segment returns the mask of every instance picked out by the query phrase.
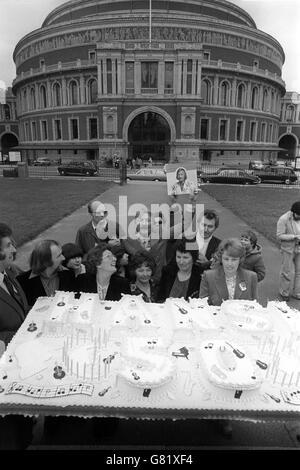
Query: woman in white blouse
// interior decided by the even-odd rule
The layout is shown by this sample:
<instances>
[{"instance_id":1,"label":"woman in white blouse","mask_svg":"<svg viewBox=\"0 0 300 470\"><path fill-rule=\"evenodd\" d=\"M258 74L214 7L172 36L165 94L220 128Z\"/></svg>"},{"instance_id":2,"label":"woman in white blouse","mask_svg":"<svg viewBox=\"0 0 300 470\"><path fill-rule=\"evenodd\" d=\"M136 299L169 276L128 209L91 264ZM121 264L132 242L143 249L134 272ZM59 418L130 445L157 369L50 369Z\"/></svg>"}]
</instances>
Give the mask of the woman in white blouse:
<instances>
[{"instance_id":1,"label":"woman in white blouse","mask_svg":"<svg viewBox=\"0 0 300 470\"><path fill-rule=\"evenodd\" d=\"M208 302L212 305L221 305L223 300L234 299L253 300L257 300L257 277L256 273L243 269L240 266L244 259L245 255L245 249L238 238L231 238L224 241L220 244L216 258L218 261L213 264L214 268L204 272L200 286L200 292L199 297L202 298L208 297Z\"/></svg>"}]
</instances>

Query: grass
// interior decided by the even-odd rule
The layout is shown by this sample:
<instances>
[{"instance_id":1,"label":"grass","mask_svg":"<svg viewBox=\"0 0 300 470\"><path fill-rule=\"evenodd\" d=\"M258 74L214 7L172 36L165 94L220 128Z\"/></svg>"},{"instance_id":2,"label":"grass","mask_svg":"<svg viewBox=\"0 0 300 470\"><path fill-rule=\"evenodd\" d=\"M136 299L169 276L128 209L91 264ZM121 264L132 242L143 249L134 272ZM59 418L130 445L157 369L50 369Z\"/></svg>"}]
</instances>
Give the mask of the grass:
<instances>
[{"instance_id":1,"label":"grass","mask_svg":"<svg viewBox=\"0 0 300 470\"><path fill-rule=\"evenodd\" d=\"M289 210L293 202L300 200L300 194L299 187L295 188L285 188L241 186L208 185L204 185L201 189L214 198L224 206L243 220L256 231L263 235L272 242L278 244L276 237L276 226L278 219L281 215Z\"/></svg>"},{"instance_id":2,"label":"grass","mask_svg":"<svg viewBox=\"0 0 300 470\"><path fill-rule=\"evenodd\" d=\"M32 239L62 218L68 215L112 186L113 182L93 181L76 181L72 180L68 181L33 179L33 178L21 180L0 178L0 221L6 223L13 229L14 235L18 245L20 245Z\"/></svg>"}]
</instances>

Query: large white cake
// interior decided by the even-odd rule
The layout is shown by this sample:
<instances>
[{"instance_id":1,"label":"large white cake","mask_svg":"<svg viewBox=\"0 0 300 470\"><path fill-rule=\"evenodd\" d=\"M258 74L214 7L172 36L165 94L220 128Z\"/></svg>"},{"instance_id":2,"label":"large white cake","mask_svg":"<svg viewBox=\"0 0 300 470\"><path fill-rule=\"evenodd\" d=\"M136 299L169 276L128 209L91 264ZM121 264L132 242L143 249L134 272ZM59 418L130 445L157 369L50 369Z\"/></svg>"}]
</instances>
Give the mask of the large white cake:
<instances>
[{"instance_id":1,"label":"large white cake","mask_svg":"<svg viewBox=\"0 0 300 470\"><path fill-rule=\"evenodd\" d=\"M233 327L241 332L248 332L263 333L270 330L272 325L271 319L268 310L264 308L256 301L240 300L225 300L221 306L221 311L227 318Z\"/></svg>"}]
</instances>

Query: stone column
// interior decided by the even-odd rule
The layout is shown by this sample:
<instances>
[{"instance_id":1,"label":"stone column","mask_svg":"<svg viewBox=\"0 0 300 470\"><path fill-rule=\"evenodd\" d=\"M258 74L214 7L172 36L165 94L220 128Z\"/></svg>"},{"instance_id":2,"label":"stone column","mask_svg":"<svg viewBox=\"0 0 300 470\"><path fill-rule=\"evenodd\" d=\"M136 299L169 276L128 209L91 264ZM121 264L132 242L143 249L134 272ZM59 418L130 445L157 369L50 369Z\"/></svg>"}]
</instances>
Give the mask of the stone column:
<instances>
[{"instance_id":1,"label":"stone column","mask_svg":"<svg viewBox=\"0 0 300 470\"><path fill-rule=\"evenodd\" d=\"M261 110L262 110L263 100L263 86L261 85L259 86L258 99L258 109Z\"/></svg>"},{"instance_id":2,"label":"stone column","mask_svg":"<svg viewBox=\"0 0 300 470\"><path fill-rule=\"evenodd\" d=\"M97 66L98 82L98 96L101 96L102 94L102 61L99 61Z\"/></svg>"},{"instance_id":3,"label":"stone column","mask_svg":"<svg viewBox=\"0 0 300 470\"><path fill-rule=\"evenodd\" d=\"M136 95L140 95L141 93L141 63L140 61L136 61L135 63L134 74L135 96Z\"/></svg>"},{"instance_id":4,"label":"stone column","mask_svg":"<svg viewBox=\"0 0 300 470\"><path fill-rule=\"evenodd\" d=\"M86 100L85 87L84 78L83 74L80 74L80 104L84 104Z\"/></svg>"},{"instance_id":5,"label":"stone column","mask_svg":"<svg viewBox=\"0 0 300 470\"><path fill-rule=\"evenodd\" d=\"M186 95L187 81L187 59L184 59L183 62L183 95Z\"/></svg>"},{"instance_id":6,"label":"stone column","mask_svg":"<svg viewBox=\"0 0 300 470\"><path fill-rule=\"evenodd\" d=\"M158 63L158 94L160 95L164 95L164 61L162 60L161 59Z\"/></svg>"},{"instance_id":7,"label":"stone column","mask_svg":"<svg viewBox=\"0 0 300 470\"><path fill-rule=\"evenodd\" d=\"M213 104L216 105L218 104L218 90L219 80L218 76L216 76L214 77L214 81L213 98Z\"/></svg>"},{"instance_id":8,"label":"stone column","mask_svg":"<svg viewBox=\"0 0 300 470\"><path fill-rule=\"evenodd\" d=\"M40 101L39 88L37 83L35 84L35 88L36 104L36 109L40 109Z\"/></svg>"},{"instance_id":9,"label":"stone column","mask_svg":"<svg viewBox=\"0 0 300 470\"><path fill-rule=\"evenodd\" d=\"M196 63L196 59L193 59L192 62L192 95L196 95L196 76L197 72Z\"/></svg>"},{"instance_id":10,"label":"stone column","mask_svg":"<svg viewBox=\"0 0 300 470\"><path fill-rule=\"evenodd\" d=\"M117 93L118 95L122 95L123 93L122 84L123 86L125 77L122 76L122 68L121 55L117 60L117 74L118 72L117 78L118 88Z\"/></svg>"},{"instance_id":11,"label":"stone column","mask_svg":"<svg viewBox=\"0 0 300 470\"><path fill-rule=\"evenodd\" d=\"M114 57L110 60L112 60L112 95L115 96L116 94L116 68L115 59Z\"/></svg>"},{"instance_id":12,"label":"stone column","mask_svg":"<svg viewBox=\"0 0 300 470\"><path fill-rule=\"evenodd\" d=\"M246 108L249 109L250 109L251 105L251 98L252 92L251 81L249 81L247 85L246 100Z\"/></svg>"},{"instance_id":13,"label":"stone column","mask_svg":"<svg viewBox=\"0 0 300 470\"><path fill-rule=\"evenodd\" d=\"M46 83L47 85L47 98L48 104L47 102L48 106L46 107L52 107L52 102L51 91L51 87L50 82L48 79Z\"/></svg>"},{"instance_id":14,"label":"stone column","mask_svg":"<svg viewBox=\"0 0 300 470\"><path fill-rule=\"evenodd\" d=\"M63 106L66 106L68 102L67 95L66 79L63 76L62 78L62 102Z\"/></svg>"},{"instance_id":15,"label":"stone column","mask_svg":"<svg viewBox=\"0 0 300 470\"><path fill-rule=\"evenodd\" d=\"M231 106L234 107L236 106L237 92L237 81L235 77L234 78L232 82L231 93Z\"/></svg>"},{"instance_id":16,"label":"stone column","mask_svg":"<svg viewBox=\"0 0 300 470\"><path fill-rule=\"evenodd\" d=\"M105 97L107 94L107 66L106 59L103 59L102 63L103 65L103 93Z\"/></svg>"},{"instance_id":17,"label":"stone column","mask_svg":"<svg viewBox=\"0 0 300 470\"><path fill-rule=\"evenodd\" d=\"M182 69L182 61L178 59L178 60L176 63L176 70L177 68L175 75L175 84L176 94L179 95L181 94L181 87Z\"/></svg>"},{"instance_id":18,"label":"stone column","mask_svg":"<svg viewBox=\"0 0 300 470\"><path fill-rule=\"evenodd\" d=\"M201 63L199 59L198 63L197 76L197 88L196 93L199 98L201 95L201 86L202 72Z\"/></svg>"}]
</instances>

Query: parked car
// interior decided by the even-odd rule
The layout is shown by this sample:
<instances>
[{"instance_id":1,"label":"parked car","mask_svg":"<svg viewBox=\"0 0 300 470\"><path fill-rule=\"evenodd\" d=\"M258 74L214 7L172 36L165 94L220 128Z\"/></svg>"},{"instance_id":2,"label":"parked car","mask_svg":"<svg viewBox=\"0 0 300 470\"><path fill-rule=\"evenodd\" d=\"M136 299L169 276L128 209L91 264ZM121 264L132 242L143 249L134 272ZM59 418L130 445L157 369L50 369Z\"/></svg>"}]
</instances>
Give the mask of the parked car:
<instances>
[{"instance_id":1,"label":"parked car","mask_svg":"<svg viewBox=\"0 0 300 470\"><path fill-rule=\"evenodd\" d=\"M249 166L249 170L260 169L261 169L266 165L261 161L250 161Z\"/></svg>"},{"instance_id":2,"label":"parked car","mask_svg":"<svg viewBox=\"0 0 300 470\"><path fill-rule=\"evenodd\" d=\"M297 181L297 176L293 168L285 166L273 165L267 165L260 169L256 169L252 172L260 178L262 182L279 183L283 183L288 185Z\"/></svg>"},{"instance_id":3,"label":"parked car","mask_svg":"<svg viewBox=\"0 0 300 470\"><path fill-rule=\"evenodd\" d=\"M50 159L46 158L38 158L33 162L33 166L51 166L52 163Z\"/></svg>"},{"instance_id":4,"label":"parked car","mask_svg":"<svg viewBox=\"0 0 300 470\"><path fill-rule=\"evenodd\" d=\"M165 174L163 169L142 168L134 174L129 174L127 177L128 180L136 180L155 181L166 181L166 174Z\"/></svg>"},{"instance_id":5,"label":"parked car","mask_svg":"<svg viewBox=\"0 0 300 470\"><path fill-rule=\"evenodd\" d=\"M257 184L261 182L260 178L258 176L249 174L245 171L238 168L219 168L216 172L212 173L201 173L201 181L208 183L216 183L245 184Z\"/></svg>"},{"instance_id":6,"label":"parked car","mask_svg":"<svg viewBox=\"0 0 300 470\"><path fill-rule=\"evenodd\" d=\"M64 164L58 166L58 171L61 176L70 175L80 175L93 176L97 173L97 169L95 167L92 162L86 161L71 161L71 162Z\"/></svg>"}]
</instances>

